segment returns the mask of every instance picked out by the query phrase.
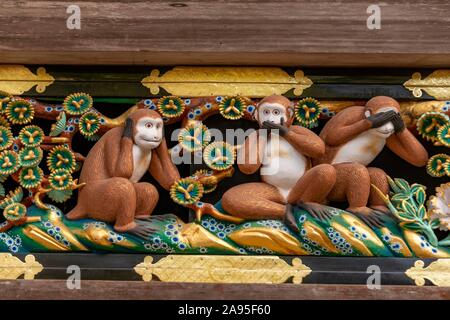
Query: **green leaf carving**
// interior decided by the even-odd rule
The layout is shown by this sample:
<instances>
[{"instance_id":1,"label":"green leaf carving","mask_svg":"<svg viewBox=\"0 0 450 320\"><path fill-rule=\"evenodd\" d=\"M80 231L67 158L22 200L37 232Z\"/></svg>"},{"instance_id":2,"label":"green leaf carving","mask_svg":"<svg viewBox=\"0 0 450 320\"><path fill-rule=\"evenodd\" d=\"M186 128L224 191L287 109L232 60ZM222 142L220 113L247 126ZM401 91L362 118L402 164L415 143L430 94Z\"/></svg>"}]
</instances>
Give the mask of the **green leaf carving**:
<instances>
[{"instance_id":1,"label":"green leaf carving","mask_svg":"<svg viewBox=\"0 0 450 320\"><path fill-rule=\"evenodd\" d=\"M424 206L425 205L420 205L418 209L417 214L419 218L419 219L423 220L426 216L426 210Z\"/></svg>"},{"instance_id":2,"label":"green leaf carving","mask_svg":"<svg viewBox=\"0 0 450 320\"><path fill-rule=\"evenodd\" d=\"M405 191L409 191L410 189L410 187L407 181L403 179L399 178L395 178L394 180L396 184L401 190Z\"/></svg>"},{"instance_id":3,"label":"green leaf carving","mask_svg":"<svg viewBox=\"0 0 450 320\"><path fill-rule=\"evenodd\" d=\"M401 204L401 206L404 212L408 214L410 217L414 217L415 215L415 209L413 205L409 202L407 201L403 201Z\"/></svg>"},{"instance_id":4,"label":"green leaf carving","mask_svg":"<svg viewBox=\"0 0 450 320\"><path fill-rule=\"evenodd\" d=\"M419 188L415 193L415 198L418 204L423 204L425 202L426 194L424 189L423 188Z\"/></svg>"}]
</instances>

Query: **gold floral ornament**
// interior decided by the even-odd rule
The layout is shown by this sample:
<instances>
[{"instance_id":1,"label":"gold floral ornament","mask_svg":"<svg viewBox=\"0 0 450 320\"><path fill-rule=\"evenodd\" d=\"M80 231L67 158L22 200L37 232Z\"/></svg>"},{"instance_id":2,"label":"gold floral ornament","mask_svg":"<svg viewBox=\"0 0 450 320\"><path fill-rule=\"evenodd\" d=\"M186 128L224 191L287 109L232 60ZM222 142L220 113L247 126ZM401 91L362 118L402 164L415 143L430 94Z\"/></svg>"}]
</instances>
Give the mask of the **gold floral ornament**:
<instances>
[{"instance_id":1,"label":"gold floral ornament","mask_svg":"<svg viewBox=\"0 0 450 320\"><path fill-rule=\"evenodd\" d=\"M159 99L157 105L158 110L163 117L170 118L174 118L179 116L184 113L185 107L183 100L178 97L174 96L167 96Z\"/></svg>"},{"instance_id":2,"label":"gold floral ornament","mask_svg":"<svg viewBox=\"0 0 450 320\"><path fill-rule=\"evenodd\" d=\"M43 157L43 152L41 148L39 147L24 147L19 153L19 158L20 166L25 167L33 167L38 165L41 161Z\"/></svg>"},{"instance_id":3,"label":"gold floral ornament","mask_svg":"<svg viewBox=\"0 0 450 320\"><path fill-rule=\"evenodd\" d=\"M225 170L229 168L234 164L236 157L236 153L234 148L229 144L225 142L221 141L217 141L208 145L204 150L203 155L203 159L205 163L210 169L217 170L222 171L220 170Z\"/></svg>"},{"instance_id":4,"label":"gold floral ornament","mask_svg":"<svg viewBox=\"0 0 450 320\"><path fill-rule=\"evenodd\" d=\"M33 255L27 255L25 258L25 262L23 262L18 258L9 253L0 253L0 279L5 280L13 280L18 278L22 275L24 275L24 279L28 280L32 280L39 273L43 270L43 266L37 261Z\"/></svg>"},{"instance_id":5,"label":"gold floral ornament","mask_svg":"<svg viewBox=\"0 0 450 320\"><path fill-rule=\"evenodd\" d=\"M30 125L21 129L19 133L19 140L26 146L30 147L34 147L39 145L43 142L44 138L44 133L42 129L38 126L34 125Z\"/></svg>"},{"instance_id":6,"label":"gold floral ornament","mask_svg":"<svg viewBox=\"0 0 450 320\"><path fill-rule=\"evenodd\" d=\"M144 281L151 281L154 274L160 281L167 282L230 283L258 283L275 284L286 283L291 277L294 284L298 284L302 283L303 279L311 273L311 269L303 264L299 258L292 259L292 266L282 259L275 256L243 256L197 255L171 255L161 259L154 264L151 256L145 257L144 262L139 264L134 268L137 273L142 276Z\"/></svg>"},{"instance_id":7,"label":"gold floral ornament","mask_svg":"<svg viewBox=\"0 0 450 320\"><path fill-rule=\"evenodd\" d=\"M52 188L56 190L64 190L68 189L72 186L73 182L73 179L69 171L62 169L57 169L50 174L48 179L51 187Z\"/></svg>"},{"instance_id":8,"label":"gold floral ornament","mask_svg":"<svg viewBox=\"0 0 450 320\"><path fill-rule=\"evenodd\" d=\"M417 72L412 75L412 78L404 83L404 87L413 92L413 96L418 98L422 96L423 92L421 91L423 90L431 96L437 99L441 100L445 100L450 99L450 70L445 70L441 69L433 72L425 78L423 80L421 73Z\"/></svg>"},{"instance_id":9,"label":"gold floral ornament","mask_svg":"<svg viewBox=\"0 0 450 320\"><path fill-rule=\"evenodd\" d=\"M447 147L450 147L450 122L445 125L444 125L438 130L437 137L439 142L443 145Z\"/></svg>"},{"instance_id":10,"label":"gold floral ornament","mask_svg":"<svg viewBox=\"0 0 450 320\"><path fill-rule=\"evenodd\" d=\"M304 98L297 103L294 109L294 114L296 119L303 127L312 128L318 125L318 121L322 110L320 104L316 99L310 98Z\"/></svg>"},{"instance_id":11,"label":"gold floral ornament","mask_svg":"<svg viewBox=\"0 0 450 320\"><path fill-rule=\"evenodd\" d=\"M9 121L14 124L25 124L31 122L34 117L34 108L29 101L22 99L15 99L10 101L7 105L5 113Z\"/></svg>"},{"instance_id":12,"label":"gold floral ornament","mask_svg":"<svg viewBox=\"0 0 450 320\"><path fill-rule=\"evenodd\" d=\"M99 115L93 112L88 112L83 115L80 119L78 126L79 126L79 129L83 136L87 137L91 137L95 134L97 133L100 128L100 119Z\"/></svg>"},{"instance_id":13,"label":"gold floral ornament","mask_svg":"<svg viewBox=\"0 0 450 320\"><path fill-rule=\"evenodd\" d=\"M15 190L11 190L0 202L0 209L4 209L9 205L13 203L19 203L22 201L23 197L23 191L22 187L18 186Z\"/></svg>"},{"instance_id":14,"label":"gold floral ornament","mask_svg":"<svg viewBox=\"0 0 450 320\"><path fill-rule=\"evenodd\" d=\"M13 137L10 129L6 127L2 126L0 126L0 150L3 150L9 148L13 143Z\"/></svg>"},{"instance_id":15,"label":"gold floral ornament","mask_svg":"<svg viewBox=\"0 0 450 320\"><path fill-rule=\"evenodd\" d=\"M0 125L5 127L9 129L11 129L11 125L10 124L6 118L2 116L0 116Z\"/></svg>"},{"instance_id":16,"label":"gold floral ornament","mask_svg":"<svg viewBox=\"0 0 450 320\"><path fill-rule=\"evenodd\" d=\"M61 145L53 148L49 154L47 158L47 166L51 172L58 170L64 170L71 174L74 171L76 163L75 156L71 150L65 146Z\"/></svg>"},{"instance_id":17,"label":"gold floral ornament","mask_svg":"<svg viewBox=\"0 0 450 320\"><path fill-rule=\"evenodd\" d=\"M183 149L189 152L193 152L201 150L210 142L211 136L210 132L207 127L199 122L192 122L185 127L181 130L178 136L178 140L180 144Z\"/></svg>"},{"instance_id":18,"label":"gold floral ornament","mask_svg":"<svg viewBox=\"0 0 450 320\"><path fill-rule=\"evenodd\" d=\"M427 173L432 176L435 177L442 177L447 174L446 173L446 163L450 161L450 156L446 154L436 154L429 159L427 166Z\"/></svg>"},{"instance_id":19,"label":"gold floral ornament","mask_svg":"<svg viewBox=\"0 0 450 320\"><path fill-rule=\"evenodd\" d=\"M417 122L417 129L420 135L424 138L429 141L438 142L438 133L441 128L442 127L449 123L450 119L446 114L438 112L427 112L420 117Z\"/></svg>"},{"instance_id":20,"label":"gold floral ornament","mask_svg":"<svg viewBox=\"0 0 450 320\"><path fill-rule=\"evenodd\" d=\"M4 208L3 213L4 216L6 220L11 221L16 221L21 219L26 216L27 210L26 206L20 203L11 203Z\"/></svg>"},{"instance_id":21,"label":"gold floral ornament","mask_svg":"<svg viewBox=\"0 0 450 320\"><path fill-rule=\"evenodd\" d=\"M179 180L171 186L170 193L172 200L177 203L181 205L187 205L195 203L200 200L203 195L203 187L201 183L190 178L184 178Z\"/></svg>"},{"instance_id":22,"label":"gold floral ornament","mask_svg":"<svg viewBox=\"0 0 450 320\"><path fill-rule=\"evenodd\" d=\"M442 287L450 287L450 259L439 259L431 263L428 267L424 268L425 264L421 259L415 262L414 266L407 270L406 270L405 274L410 278L414 280L417 286L424 286L427 279L437 286Z\"/></svg>"},{"instance_id":23,"label":"gold floral ornament","mask_svg":"<svg viewBox=\"0 0 450 320\"><path fill-rule=\"evenodd\" d=\"M303 90L311 86L314 83L304 75L303 71L297 70L293 76L289 74L281 68L277 67L200 67L180 66L168 71L161 75L159 70L155 69L151 71L150 75L146 77L142 80L142 84L149 89L152 94L157 95L162 87L171 94L183 97L196 96L200 97L209 96L232 96L263 97L274 94L281 95L293 89L293 93L298 96L302 94Z\"/></svg>"},{"instance_id":24,"label":"gold floral ornament","mask_svg":"<svg viewBox=\"0 0 450 320\"><path fill-rule=\"evenodd\" d=\"M75 93L68 96L64 99L63 106L66 112L71 115L79 115L83 114L89 110L93 105L93 99L89 94L85 93Z\"/></svg>"},{"instance_id":25,"label":"gold floral ornament","mask_svg":"<svg viewBox=\"0 0 450 320\"><path fill-rule=\"evenodd\" d=\"M12 97L13 96L5 92L1 91L0 92L0 113L4 113L6 111L6 107L9 102L11 101Z\"/></svg>"},{"instance_id":26,"label":"gold floral ornament","mask_svg":"<svg viewBox=\"0 0 450 320\"><path fill-rule=\"evenodd\" d=\"M438 220L440 229L446 231L450 230L450 181L449 183L443 184L436 188L436 192L434 196L431 196L427 204L428 206L428 214L431 220Z\"/></svg>"},{"instance_id":27,"label":"gold floral ornament","mask_svg":"<svg viewBox=\"0 0 450 320\"><path fill-rule=\"evenodd\" d=\"M19 178L20 185L26 189L31 189L36 187L39 186L43 178L43 171L38 167L31 167L27 168L23 168L20 173Z\"/></svg>"},{"instance_id":28,"label":"gold floral ornament","mask_svg":"<svg viewBox=\"0 0 450 320\"><path fill-rule=\"evenodd\" d=\"M45 92L47 86L51 85L55 81L54 77L46 72L45 68L41 67L37 68L35 75L26 67L22 65L0 65L0 90L13 95L20 95L36 86L36 92L41 93Z\"/></svg>"},{"instance_id":29,"label":"gold floral ornament","mask_svg":"<svg viewBox=\"0 0 450 320\"><path fill-rule=\"evenodd\" d=\"M13 151L9 150L5 150L1 152L0 153L0 175L9 175L17 171L19 167L19 160L18 155Z\"/></svg>"},{"instance_id":30,"label":"gold floral ornament","mask_svg":"<svg viewBox=\"0 0 450 320\"><path fill-rule=\"evenodd\" d=\"M236 120L242 118L244 114L244 110L246 109L246 104L243 98L239 97L225 97L221 102L219 106L219 110L221 115L225 118L231 120Z\"/></svg>"}]
</instances>

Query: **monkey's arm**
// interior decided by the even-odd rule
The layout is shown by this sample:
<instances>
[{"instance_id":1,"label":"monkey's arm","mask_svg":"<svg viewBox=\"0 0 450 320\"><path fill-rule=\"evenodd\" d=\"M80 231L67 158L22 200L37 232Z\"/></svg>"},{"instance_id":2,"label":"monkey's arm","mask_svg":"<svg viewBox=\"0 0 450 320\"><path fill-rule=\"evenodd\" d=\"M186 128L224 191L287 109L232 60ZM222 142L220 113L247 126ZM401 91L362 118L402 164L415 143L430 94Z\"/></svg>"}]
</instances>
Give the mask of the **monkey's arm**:
<instances>
[{"instance_id":1,"label":"monkey's arm","mask_svg":"<svg viewBox=\"0 0 450 320\"><path fill-rule=\"evenodd\" d=\"M249 175L254 173L259 170L261 166L262 156L262 152L265 148L265 139L259 136L258 131L255 131L247 137L243 146L238 153L238 166L241 172Z\"/></svg>"},{"instance_id":2,"label":"monkey's arm","mask_svg":"<svg viewBox=\"0 0 450 320\"><path fill-rule=\"evenodd\" d=\"M165 139L163 139L160 145L157 149L153 151L149 171L151 174L165 190L169 190L173 183L180 179L180 175L177 168L173 163L170 156Z\"/></svg>"},{"instance_id":3,"label":"monkey's arm","mask_svg":"<svg viewBox=\"0 0 450 320\"><path fill-rule=\"evenodd\" d=\"M426 165L428 161L428 153L421 143L420 143L408 129L404 129L404 130L389 137L386 143L387 147L400 157L414 166L421 167Z\"/></svg>"},{"instance_id":4,"label":"monkey's arm","mask_svg":"<svg viewBox=\"0 0 450 320\"><path fill-rule=\"evenodd\" d=\"M351 107L340 112L327 123L321 133L320 136L327 145L336 146L346 143L358 135L371 128L371 122L364 117L364 107Z\"/></svg>"},{"instance_id":5,"label":"monkey's arm","mask_svg":"<svg viewBox=\"0 0 450 320\"><path fill-rule=\"evenodd\" d=\"M287 133L282 137L285 139L299 152L311 158L321 157L325 152L325 145L321 138L313 132L305 128L298 126L292 125Z\"/></svg>"},{"instance_id":6,"label":"monkey's arm","mask_svg":"<svg viewBox=\"0 0 450 320\"><path fill-rule=\"evenodd\" d=\"M133 172L133 157L132 152L133 142L131 138L126 136L123 136L121 130L118 130L117 134L111 135L105 142L105 162L109 173L111 177L117 177L130 178Z\"/></svg>"}]
</instances>

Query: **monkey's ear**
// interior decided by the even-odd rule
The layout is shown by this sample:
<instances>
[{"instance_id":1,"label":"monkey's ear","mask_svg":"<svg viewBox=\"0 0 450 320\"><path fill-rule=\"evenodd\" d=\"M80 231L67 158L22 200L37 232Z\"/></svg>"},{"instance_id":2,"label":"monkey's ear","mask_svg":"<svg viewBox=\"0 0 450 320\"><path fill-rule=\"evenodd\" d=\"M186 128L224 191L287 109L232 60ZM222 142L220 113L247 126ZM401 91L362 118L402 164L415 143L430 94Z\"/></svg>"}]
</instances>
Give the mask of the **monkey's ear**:
<instances>
[{"instance_id":1,"label":"monkey's ear","mask_svg":"<svg viewBox=\"0 0 450 320\"><path fill-rule=\"evenodd\" d=\"M287 110L287 115L288 119L291 119L293 117L294 113L293 109L292 107L288 107Z\"/></svg>"},{"instance_id":2,"label":"monkey's ear","mask_svg":"<svg viewBox=\"0 0 450 320\"><path fill-rule=\"evenodd\" d=\"M259 121L259 113L258 109L259 111L259 107L260 106L256 107L253 113L253 117L258 123Z\"/></svg>"},{"instance_id":3,"label":"monkey's ear","mask_svg":"<svg viewBox=\"0 0 450 320\"><path fill-rule=\"evenodd\" d=\"M368 118L371 116L371 111L368 109L366 109L364 115L365 113L365 117Z\"/></svg>"}]
</instances>

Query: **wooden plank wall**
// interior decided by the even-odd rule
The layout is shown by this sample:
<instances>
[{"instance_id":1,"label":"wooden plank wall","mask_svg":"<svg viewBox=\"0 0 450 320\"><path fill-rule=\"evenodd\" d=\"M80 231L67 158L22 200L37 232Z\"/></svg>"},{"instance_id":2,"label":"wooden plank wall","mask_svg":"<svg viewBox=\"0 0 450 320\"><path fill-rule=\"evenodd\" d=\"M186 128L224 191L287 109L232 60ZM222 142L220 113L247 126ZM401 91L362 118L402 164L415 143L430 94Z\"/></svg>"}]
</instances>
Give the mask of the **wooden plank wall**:
<instances>
[{"instance_id":1,"label":"wooden plank wall","mask_svg":"<svg viewBox=\"0 0 450 320\"><path fill-rule=\"evenodd\" d=\"M427 286L420 287L412 286L382 286L380 290L369 290L366 285L319 285L304 284L300 285L286 284L271 285L267 284L223 284L201 283L175 283L132 281L95 281L91 280L83 281L80 290L69 290L65 280L36 280L30 281L24 280L0 281L0 286L3 292L0 296L0 300L20 300L24 299L37 300L41 299L108 300L120 300L124 299L137 300L248 300L254 299L259 300L345 300L349 299L356 300L405 300L409 299L426 300L440 299L445 300L450 300L450 288Z\"/></svg>"},{"instance_id":2,"label":"wooden plank wall","mask_svg":"<svg viewBox=\"0 0 450 320\"><path fill-rule=\"evenodd\" d=\"M41 64L118 64L163 65L202 64L309 66L337 66L444 67L450 65L450 2L443 0L418 1L414 0L392 0L380 2L381 14L381 30L368 30L366 23L368 16L367 9L374 1L295 0L277 1L268 0L254 1L229 0L225 1L187 0L172 1L162 0L149 1L83 0L75 1L81 10L81 30L69 30L66 26L66 21L70 14L66 13L67 7L74 4L74 0L46 1L30 1L2 0L0 4L0 63Z\"/></svg>"}]
</instances>

